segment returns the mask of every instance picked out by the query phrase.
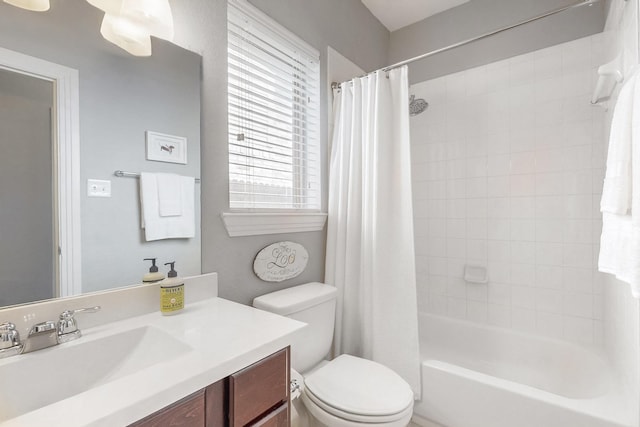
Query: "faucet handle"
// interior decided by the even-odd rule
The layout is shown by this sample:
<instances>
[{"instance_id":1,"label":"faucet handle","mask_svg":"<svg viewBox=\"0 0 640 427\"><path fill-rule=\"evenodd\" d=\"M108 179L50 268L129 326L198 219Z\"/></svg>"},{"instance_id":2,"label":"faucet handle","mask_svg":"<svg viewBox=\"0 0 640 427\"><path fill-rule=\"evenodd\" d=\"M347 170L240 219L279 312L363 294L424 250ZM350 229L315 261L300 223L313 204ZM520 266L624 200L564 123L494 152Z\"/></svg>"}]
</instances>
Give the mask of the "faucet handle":
<instances>
[{"instance_id":1,"label":"faucet handle","mask_svg":"<svg viewBox=\"0 0 640 427\"><path fill-rule=\"evenodd\" d=\"M67 310L63 311L60 315L60 320L64 320L72 318L75 314L84 313L93 313L98 312L101 308L100 306L96 306L94 307L83 308L72 310Z\"/></svg>"},{"instance_id":2,"label":"faucet handle","mask_svg":"<svg viewBox=\"0 0 640 427\"><path fill-rule=\"evenodd\" d=\"M0 359L22 353L23 345L20 341L19 333L14 324L9 322L0 323Z\"/></svg>"},{"instance_id":3,"label":"faucet handle","mask_svg":"<svg viewBox=\"0 0 640 427\"><path fill-rule=\"evenodd\" d=\"M101 306L97 306L93 307L83 308L72 310L66 310L61 313L58 325L58 340L61 344L81 337L81 331L78 329L77 322L74 316L81 313L94 313L100 310Z\"/></svg>"}]
</instances>

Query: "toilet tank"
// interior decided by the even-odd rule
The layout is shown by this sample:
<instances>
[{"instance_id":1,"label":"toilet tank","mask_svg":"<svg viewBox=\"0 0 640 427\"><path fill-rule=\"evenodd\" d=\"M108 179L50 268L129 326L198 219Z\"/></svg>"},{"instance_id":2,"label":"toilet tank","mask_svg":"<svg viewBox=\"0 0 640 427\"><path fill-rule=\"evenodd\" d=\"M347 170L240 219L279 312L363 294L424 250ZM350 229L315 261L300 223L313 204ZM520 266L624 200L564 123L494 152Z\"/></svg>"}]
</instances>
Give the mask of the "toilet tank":
<instances>
[{"instance_id":1,"label":"toilet tank","mask_svg":"<svg viewBox=\"0 0 640 427\"><path fill-rule=\"evenodd\" d=\"M316 282L297 286L263 295L254 299L253 307L288 317L306 323L306 327L294 333L291 349L291 362L294 369L303 373L316 365L327 356L330 350L334 332L336 301L336 287Z\"/></svg>"}]
</instances>

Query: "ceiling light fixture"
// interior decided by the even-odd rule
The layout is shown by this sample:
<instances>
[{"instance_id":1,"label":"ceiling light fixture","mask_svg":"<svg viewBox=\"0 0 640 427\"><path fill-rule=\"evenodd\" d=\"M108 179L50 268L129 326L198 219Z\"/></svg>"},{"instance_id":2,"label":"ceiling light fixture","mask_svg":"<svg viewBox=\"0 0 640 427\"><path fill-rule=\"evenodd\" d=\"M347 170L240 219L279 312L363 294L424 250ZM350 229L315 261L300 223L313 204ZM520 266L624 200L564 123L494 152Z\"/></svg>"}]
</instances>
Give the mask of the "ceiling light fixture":
<instances>
[{"instance_id":1,"label":"ceiling light fixture","mask_svg":"<svg viewBox=\"0 0 640 427\"><path fill-rule=\"evenodd\" d=\"M41 12L46 11L50 9L50 4L49 0L4 0L5 3L28 10Z\"/></svg>"},{"instance_id":2,"label":"ceiling light fixture","mask_svg":"<svg viewBox=\"0 0 640 427\"><path fill-rule=\"evenodd\" d=\"M174 35L173 17L168 0L87 0L90 4L106 12L101 29L101 33L105 39L136 56L151 56L151 46L150 35L171 41Z\"/></svg>"},{"instance_id":3,"label":"ceiling light fixture","mask_svg":"<svg viewBox=\"0 0 640 427\"><path fill-rule=\"evenodd\" d=\"M129 19L118 15L114 15L106 13L103 20L100 32L105 39L135 56L150 56L152 53L151 40L150 35Z\"/></svg>"}]
</instances>

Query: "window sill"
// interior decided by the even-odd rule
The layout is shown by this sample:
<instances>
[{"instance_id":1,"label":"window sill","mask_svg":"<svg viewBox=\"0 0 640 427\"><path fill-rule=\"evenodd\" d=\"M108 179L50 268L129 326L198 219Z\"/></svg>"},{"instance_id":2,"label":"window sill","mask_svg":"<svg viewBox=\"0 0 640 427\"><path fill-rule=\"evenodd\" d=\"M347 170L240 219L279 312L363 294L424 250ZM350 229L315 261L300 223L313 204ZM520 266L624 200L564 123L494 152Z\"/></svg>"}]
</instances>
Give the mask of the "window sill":
<instances>
[{"instance_id":1,"label":"window sill","mask_svg":"<svg viewBox=\"0 0 640 427\"><path fill-rule=\"evenodd\" d=\"M230 237L288 233L317 231L321 231L324 227L327 217L327 213L223 213L221 216Z\"/></svg>"}]
</instances>

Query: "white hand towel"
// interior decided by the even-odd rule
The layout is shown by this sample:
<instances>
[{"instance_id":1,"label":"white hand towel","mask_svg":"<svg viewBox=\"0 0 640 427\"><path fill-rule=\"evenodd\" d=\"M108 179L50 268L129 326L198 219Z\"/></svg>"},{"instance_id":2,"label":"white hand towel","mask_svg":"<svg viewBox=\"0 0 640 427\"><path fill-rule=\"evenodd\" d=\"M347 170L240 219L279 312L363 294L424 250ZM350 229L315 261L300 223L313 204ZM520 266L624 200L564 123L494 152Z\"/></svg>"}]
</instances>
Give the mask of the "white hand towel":
<instances>
[{"instance_id":1,"label":"white hand towel","mask_svg":"<svg viewBox=\"0 0 640 427\"><path fill-rule=\"evenodd\" d=\"M599 271L613 274L616 278L630 284L633 296L640 299L640 92L640 84L638 84L638 66L631 73L619 94L612 120L606 171L601 204L601 210L603 214L603 226L598 264Z\"/></svg>"},{"instance_id":2,"label":"white hand towel","mask_svg":"<svg viewBox=\"0 0 640 427\"><path fill-rule=\"evenodd\" d=\"M176 174L158 173L156 175L158 187L159 215L163 217L172 216L178 216L182 215L182 177Z\"/></svg>"},{"instance_id":3,"label":"white hand towel","mask_svg":"<svg viewBox=\"0 0 640 427\"><path fill-rule=\"evenodd\" d=\"M158 183L157 174L149 173L142 173L140 179L140 188L142 223L142 227L145 231L145 237L147 241L174 238L191 238L195 236L195 179L192 177L180 176L181 194L181 208L182 214L177 216L160 216L159 209Z\"/></svg>"},{"instance_id":4,"label":"white hand towel","mask_svg":"<svg viewBox=\"0 0 640 427\"><path fill-rule=\"evenodd\" d=\"M631 185L632 179L631 173L632 120L635 102L636 72L629 77L619 94L612 119L603 192L601 202L601 211L623 215L629 213L631 206Z\"/></svg>"}]
</instances>

